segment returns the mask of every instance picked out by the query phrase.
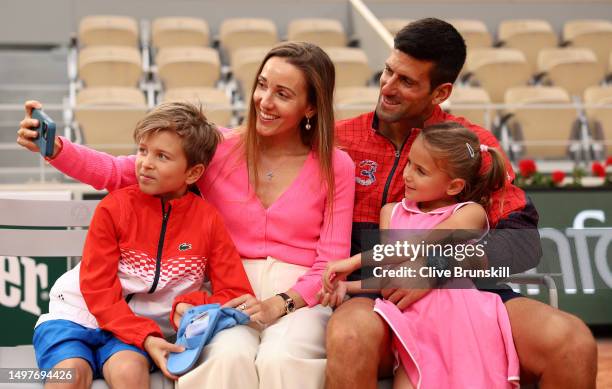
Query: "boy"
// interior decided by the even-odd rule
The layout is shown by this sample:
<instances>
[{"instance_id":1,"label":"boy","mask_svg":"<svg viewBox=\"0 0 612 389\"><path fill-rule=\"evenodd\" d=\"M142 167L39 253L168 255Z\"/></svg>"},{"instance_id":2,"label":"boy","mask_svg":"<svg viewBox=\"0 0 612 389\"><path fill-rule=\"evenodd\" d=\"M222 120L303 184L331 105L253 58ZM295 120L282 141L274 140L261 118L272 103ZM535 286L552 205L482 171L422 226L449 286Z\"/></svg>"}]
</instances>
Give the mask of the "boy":
<instances>
[{"instance_id":1,"label":"boy","mask_svg":"<svg viewBox=\"0 0 612 389\"><path fill-rule=\"evenodd\" d=\"M170 378L177 379L166 370L166 357L169 352L181 352L182 348L166 341L163 337L172 334L171 311L177 297L200 290L205 276L211 280L213 293L206 298L206 303L222 303L247 293L253 293L239 256L217 212L203 199L188 191L188 187L199 179L222 137L214 125L208 122L199 108L187 103L167 103L157 107L137 124L133 135L138 146L136 169L138 184L115 191L106 196L97 207L88 232L81 263L58 279L50 293L49 313L41 316L36 324L33 342L38 364L41 369L62 368L76 368L74 387L89 387L93 379L103 376L111 387L147 388L149 384L148 374L151 360ZM66 383L59 383L63 389L67 388Z\"/></svg>"}]
</instances>

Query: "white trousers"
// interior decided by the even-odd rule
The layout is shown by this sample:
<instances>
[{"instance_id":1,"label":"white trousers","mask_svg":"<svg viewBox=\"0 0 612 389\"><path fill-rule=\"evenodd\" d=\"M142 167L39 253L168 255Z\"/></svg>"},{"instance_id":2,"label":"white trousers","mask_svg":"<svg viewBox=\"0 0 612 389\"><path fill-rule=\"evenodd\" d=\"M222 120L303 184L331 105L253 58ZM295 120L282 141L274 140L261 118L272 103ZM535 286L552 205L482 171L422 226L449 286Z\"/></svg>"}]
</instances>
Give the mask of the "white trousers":
<instances>
[{"instance_id":1,"label":"white trousers","mask_svg":"<svg viewBox=\"0 0 612 389\"><path fill-rule=\"evenodd\" d=\"M278 321L261 331L243 325L224 330L217 334L204 349L199 364L191 371L180 378L177 382L177 389L195 388L212 389L312 389L323 388L326 362L325 343L325 333L327 322L332 312L330 308L318 305L312 308L304 307L282 317ZM244 267L257 298L262 300L289 289L308 268L283 262L270 257L265 260L243 260Z\"/></svg>"}]
</instances>

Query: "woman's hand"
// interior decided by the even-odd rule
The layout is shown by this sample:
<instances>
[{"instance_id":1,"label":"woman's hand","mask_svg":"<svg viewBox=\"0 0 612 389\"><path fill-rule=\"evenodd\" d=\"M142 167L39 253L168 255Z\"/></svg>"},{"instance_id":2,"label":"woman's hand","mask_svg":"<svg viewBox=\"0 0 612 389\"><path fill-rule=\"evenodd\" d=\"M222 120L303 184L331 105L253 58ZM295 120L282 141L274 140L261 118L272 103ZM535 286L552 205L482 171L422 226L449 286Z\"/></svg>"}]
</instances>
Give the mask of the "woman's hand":
<instances>
[{"instance_id":1,"label":"woman's hand","mask_svg":"<svg viewBox=\"0 0 612 389\"><path fill-rule=\"evenodd\" d=\"M269 298L258 303L258 310L256 314L251 315L251 320L263 326L269 325L273 323L285 314L285 302L283 298L277 295L276 295Z\"/></svg>"},{"instance_id":2,"label":"woman's hand","mask_svg":"<svg viewBox=\"0 0 612 389\"><path fill-rule=\"evenodd\" d=\"M260 311L259 302L254 296L248 294L243 295L235 298L223 304L223 308L229 307L230 308L235 308L242 311L250 317Z\"/></svg>"},{"instance_id":3,"label":"woman's hand","mask_svg":"<svg viewBox=\"0 0 612 389\"><path fill-rule=\"evenodd\" d=\"M42 105L39 101L31 100L25 103L25 117L20 123L20 127L17 133L17 143L23 147L33 152L40 152L38 145L33 141L38 137L38 133L31 128L35 128L39 125L38 120L31 117L33 109L41 109ZM56 136L54 146L54 150L51 159L55 158L61 149L62 145L60 139Z\"/></svg>"},{"instance_id":4,"label":"woman's hand","mask_svg":"<svg viewBox=\"0 0 612 389\"><path fill-rule=\"evenodd\" d=\"M180 352L184 351L184 347L168 342L162 338L154 336L149 336L145 339L144 346L145 350L149 355L153 361L159 368L165 376L173 380L177 380L178 377L170 373L167 369L167 357L170 352L180 353Z\"/></svg>"},{"instance_id":5,"label":"woman's hand","mask_svg":"<svg viewBox=\"0 0 612 389\"><path fill-rule=\"evenodd\" d=\"M260 329L265 326L272 323L282 316L285 312L285 304L283 299L279 296L274 296L263 301L259 301L250 294L246 294L233 299L224 304L223 307L228 307L235 308L242 311L250 317L251 322L257 324L256 328Z\"/></svg>"},{"instance_id":6,"label":"woman's hand","mask_svg":"<svg viewBox=\"0 0 612 389\"><path fill-rule=\"evenodd\" d=\"M186 303L180 303L176 305L173 321L174 323L177 328L180 327L180 323L183 316L185 312L194 306L194 305Z\"/></svg>"}]
</instances>

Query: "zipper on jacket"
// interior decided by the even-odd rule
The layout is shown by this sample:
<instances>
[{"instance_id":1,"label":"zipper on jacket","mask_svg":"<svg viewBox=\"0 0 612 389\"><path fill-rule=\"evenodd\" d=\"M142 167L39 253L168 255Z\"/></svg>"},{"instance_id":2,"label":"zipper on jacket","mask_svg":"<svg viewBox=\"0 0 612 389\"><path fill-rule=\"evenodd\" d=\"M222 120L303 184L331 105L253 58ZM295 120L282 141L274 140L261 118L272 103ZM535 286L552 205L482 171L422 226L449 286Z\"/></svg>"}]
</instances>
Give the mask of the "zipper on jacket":
<instances>
[{"instance_id":1,"label":"zipper on jacket","mask_svg":"<svg viewBox=\"0 0 612 389\"><path fill-rule=\"evenodd\" d=\"M408 135L398 150L393 142L388 138L381 134L381 136L385 137L393 146L395 150L395 160L389 175L387 178L383 192L381 208L387 203L388 192L391 182L401 158L401 153L407 141L411 137Z\"/></svg>"},{"instance_id":2,"label":"zipper on jacket","mask_svg":"<svg viewBox=\"0 0 612 389\"><path fill-rule=\"evenodd\" d=\"M156 262L155 274L153 283L150 289L147 293L152 293L155 291L158 284L160 275L162 254L165 236L167 224L169 218L171 207L169 204L167 212L164 206L163 200L161 200L162 212L162 223L158 245L157 255Z\"/></svg>"}]
</instances>

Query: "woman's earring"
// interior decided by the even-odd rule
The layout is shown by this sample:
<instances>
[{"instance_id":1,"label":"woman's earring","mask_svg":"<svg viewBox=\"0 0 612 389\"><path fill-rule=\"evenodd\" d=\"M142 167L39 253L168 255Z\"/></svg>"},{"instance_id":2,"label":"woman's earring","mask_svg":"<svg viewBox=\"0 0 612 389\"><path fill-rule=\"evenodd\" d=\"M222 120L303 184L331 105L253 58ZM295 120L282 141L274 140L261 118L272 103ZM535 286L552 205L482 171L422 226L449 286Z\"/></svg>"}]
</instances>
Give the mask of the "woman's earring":
<instances>
[{"instance_id":1,"label":"woman's earring","mask_svg":"<svg viewBox=\"0 0 612 389\"><path fill-rule=\"evenodd\" d=\"M310 123L310 117L307 117L307 122L305 126L305 128L307 131L311 130L311 126L312 127Z\"/></svg>"}]
</instances>

